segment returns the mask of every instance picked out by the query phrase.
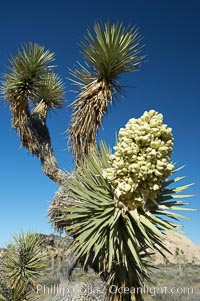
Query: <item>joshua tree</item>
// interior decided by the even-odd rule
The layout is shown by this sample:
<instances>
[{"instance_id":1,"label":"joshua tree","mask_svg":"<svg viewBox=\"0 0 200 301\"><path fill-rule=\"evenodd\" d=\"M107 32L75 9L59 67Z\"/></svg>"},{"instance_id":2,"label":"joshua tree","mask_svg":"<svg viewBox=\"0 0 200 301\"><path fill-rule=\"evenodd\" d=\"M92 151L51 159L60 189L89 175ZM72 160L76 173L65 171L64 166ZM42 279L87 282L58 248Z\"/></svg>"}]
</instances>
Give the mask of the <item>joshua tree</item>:
<instances>
[{"instance_id":1,"label":"joshua tree","mask_svg":"<svg viewBox=\"0 0 200 301\"><path fill-rule=\"evenodd\" d=\"M13 241L7 248L3 255L1 267L2 272L0 276L0 300L12 301L33 300L37 297L34 293L34 290L36 286L35 283L38 278L45 273L45 268L46 264L44 260L43 247L44 240L39 234L35 234L28 232L25 235L22 231L19 235L14 235Z\"/></svg>"},{"instance_id":2,"label":"joshua tree","mask_svg":"<svg viewBox=\"0 0 200 301\"><path fill-rule=\"evenodd\" d=\"M178 209L185 203L175 201L176 193L186 189L188 185L177 188L167 187L182 178L167 179L175 172L174 164L169 161L173 148L173 137L170 129L163 122L163 116L153 110L146 112L140 119L130 119L125 128L120 130L114 155L103 142L99 150L96 144L96 137L98 129L102 124L103 117L114 100L124 91L120 81L120 74L138 70L144 57L140 52L142 47L140 43L141 37L135 27L126 28L121 24L108 24L96 23L93 29L89 29L81 44L84 63L78 63L76 70L71 71L72 81L77 87L78 96L72 104L72 116L68 131L76 167L72 175L68 175L59 169L51 145L50 135L46 123L46 118L50 109L62 107L64 90L62 80L53 72L54 68L51 64L54 59L54 55L40 46L32 43L24 46L15 57L11 58L8 72L4 74L3 93L10 105L13 126L17 131L24 146L41 161L43 172L55 182L61 186L52 202L49 213L53 224L56 228L65 230L75 238L70 248L75 254L76 258L84 260L84 267L91 261L98 263L95 266L97 272L101 274L107 282L108 288L112 285L121 290L114 293L108 289L107 300L131 300L134 294L137 300L142 300L142 294L136 289L143 285L144 279L149 279L147 270L149 254L153 249L162 252L165 247L163 243L164 231L178 229L178 225L163 219L163 215L174 218L181 217L168 209ZM127 293L123 291L126 287L133 288L131 292Z\"/></svg>"}]
</instances>

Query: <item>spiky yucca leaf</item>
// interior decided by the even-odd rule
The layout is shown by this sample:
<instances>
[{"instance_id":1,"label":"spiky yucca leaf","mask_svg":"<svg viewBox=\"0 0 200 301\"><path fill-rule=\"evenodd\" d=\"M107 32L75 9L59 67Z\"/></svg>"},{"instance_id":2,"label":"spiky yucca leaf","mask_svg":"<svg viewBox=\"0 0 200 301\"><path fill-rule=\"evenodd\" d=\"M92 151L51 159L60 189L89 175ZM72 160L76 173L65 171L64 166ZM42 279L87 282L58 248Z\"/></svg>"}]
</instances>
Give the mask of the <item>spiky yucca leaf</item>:
<instances>
[{"instance_id":1,"label":"spiky yucca leaf","mask_svg":"<svg viewBox=\"0 0 200 301\"><path fill-rule=\"evenodd\" d=\"M165 248L163 240L165 236L164 232L168 230L178 230L179 226L171 221L163 219L165 216L178 217L171 209L177 209L185 203L178 201L169 192L167 185L176 182L177 177L168 182L163 180L163 187L161 194L147 211L142 206L132 210L127 207L121 202L116 202L113 188L103 176L103 169L110 166L109 159L110 153L106 145L102 143L100 147L100 152L93 153L84 160L85 162L79 165L73 176L68 180L67 184L69 188L68 194L63 201L63 207L59 209L64 213L59 217L55 218L55 222L65 224L65 230L75 238L70 249L75 252L77 259L84 258L84 265L88 264L88 260L98 261L99 265L99 272L109 272L109 277L107 282L107 286L114 285L117 287L140 287L143 283L144 279L148 279L148 272L147 274L149 250L157 251L163 254L163 251L169 251ZM108 300L130 300L130 295L122 294L113 294L108 291ZM173 189L172 194L176 194L176 192L186 189L188 185L182 187ZM142 295L136 295L137 300L142 300ZM163 202L166 203L166 207L162 208ZM166 202L167 199L173 199L169 202Z\"/></svg>"},{"instance_id":2,"label":"spiky yucca leaf","mask_svg":"<svg viewBox=\"0 0 200 301\"><path fill-rule=\"evenodd\" d=\"M63 102L63 83L57 76L52 73L54 66L50 64L55 60L55 55L48 50L44 50L44 47L37 44L31 43L26 44L20 49L15 57L11 57L10 61L10 65L8 67L8 72L4 74L4 80L2 84L2 91L6 98L11 102L13 98L18 98L22 97L22 96L36 104L42 100L46 102L50 107L58 107L62 106ZM46 93L42 94L42 91L46 91ZM50 93L52 94L51 98L49 97Z\"/></svg>"},{"instance_id":3,"label":"spiky yucca leaf","mask_svg":"<svg viewBox=\"0 0 200 301\"><path fill-rule=\"evenodd\" d=\"M49 51L44 51L44 47L42 47L36 44L30 43L23 46L22 45L22 49L20 49L15 57L11 57L10 62L10 66L8 66L8 73L4 75L5 81L3 87L6 92L10 91L15 91L22 94L30 95L34 95L34 85L37 85L37 81L42 77L50 72L53 66L47 66L55 60L54 54Z\"/></svg>"},{"instance_id":4,"label":"spiky yucca leaf","mask_svg":"<svg viewBox=\"0 0 200 301\"><path fill-rule=\"evenodd\" d=\"M109 21L104 25L100 22L95 24L93 29L89 28L85 37L81 42L82 49L84 58L95 67L93 72L96 76L101 77L108 80L115 79L120 73L125 72L136 70L141 63L143 56L138 56L139 52L140 54L141 47L139 47L139 43L141 39L138 30L135 26L125 28L123 23L116 23L111 25Z\"/></svg>"},{"instance_id":5,"label":"spiky yucca leaf","mask_svg":"<svg viewBox=\"0 0 200 301\"><path fill-rule=\"evenodd\" d=\"M89 259L93 261L97 259L98 265L98 272L102 273L112 269L113 274L113 262L120 269L125 265L126 272L131 268L133 272L129 274L133 281L133 285L137 286L141 284L144 277L146 277L146 268L140 256L140 254L146 246L143 238L139 246L139 243L132 233L128 234L126 218L123 217L122 211L117 212L114 207L113 194L112 188L102 176L102 167L108 167L107 149L103 143L101 146L101 164L99 155L93 155L86 160L85 164L80 166L75 173L73 178L68 180L69 193L68 197L64 200L64 205L60 212L67 213L67 215L56 218L56 222L60 222L64 218L65 228L69 234L76 238L70 248L73 252L75 250L77 258L84 258L84 265L87 265ZM130 255L133 260L129 261ZM120 286L124 280L122 279ZM116 247L118 252L115 251Z\"/></svg>"},{"instance_id":6,"label":"spiky yucca leaf","mask_svg":"<svg viewBox=\"0 0 200 301\"><path fill-rule=\"evenodd\" d=\"M60 77L54 73L48 73L46 77L42 79L40 86L37 90L37 98L44 101L47 105L48 107L57 108L61 108L63 104L64 99L63 98L64 90L64 86L62 81Z\"/></svg>"},{"instance_id":7,"label":"spiky yucca leaf","mask_svg":"<svg viewBox=\"0 0 200 301\"><path fill-rule=\"evenodd\" d=\"M31 295L32 290L35 286L35 280L45 273L45 267L44 254L42 254L42 246L45 240L38 234L34 234L30 232L24 233L22 232L18 235L14 235L13 240L14 240L8 247L6 251L3 256L3 263L2 268L5 281L5 287L7 287L7 293L14 296L10 299L18 301L22 299L18 297L21 296L21 298L30 294ZM15 297L15 299L11 299Z\"/></svg>"},{"instance_id":8,"label":"spiky yucca leaf","mask_svg":"<svg viewBox=\"0 0 200 301\"><path fill-rule=\"evenodd\" d=\"M72 80L79 88L79 95L72 105L73 109L72 119L68 130L70 134L72 148L74 156L77 161L94 150L96 137L98 128L102 123L102 119L113 99L117 92L122 92L119 80L119 75L124 72L128 72L137 70L143 60L143 56L139 55L141 48L139 45L141 38L136 27L129 27L125 28L122 23L120 24L117 23L112 25L108 21L104 26L101 22L95 24L94 29L88 29L87 34L81 43L83 55L86 61L85 66L79 63L79 68L71 73L76 80Z\"/></svg>"}]
</instances>

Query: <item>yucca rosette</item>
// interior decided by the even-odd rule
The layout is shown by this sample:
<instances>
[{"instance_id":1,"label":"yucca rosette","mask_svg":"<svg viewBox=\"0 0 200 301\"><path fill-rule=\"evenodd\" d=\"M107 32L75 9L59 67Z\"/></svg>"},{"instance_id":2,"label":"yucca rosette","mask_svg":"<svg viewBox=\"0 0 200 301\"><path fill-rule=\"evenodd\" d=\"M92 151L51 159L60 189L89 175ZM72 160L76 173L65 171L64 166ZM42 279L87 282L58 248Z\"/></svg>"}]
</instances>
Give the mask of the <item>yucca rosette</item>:
<instances>
[{"instance_id":1,"label":"yucca rosette","mask_svg":"<svg viewBox=\"0 0 200 301\"><path fill-rule=\"evenodd\" d=\"M52 222L56 225L61 224L63 229L74 238L69 250L75 253L76 259L80 259L84 266L94 263L97 271L100 275L106 275L107 295L106 300L113 301L131 301L134 294L119 293L113 294L108 289L113 285L119 288L133 287L137 288L143 285L145 279L150 280L148 272L150 253L159 252L163 255L163 250L168 251L164 244L165 231L176 231L182 228L170 218L174 219L185 218L173 211L189 209L182 206L186 204L182 199L191 195L178 194L190 186L191 184L178 187L172 187L184 177L174 177L175 171L170 159L173 149L173 140L171 129L163 123L163 116L151 109L138 119L130 119L125 128L120 130L118 141L113 155L105 143L100 143L100 148L85 158L77 167L72 176L67 179L68 192L63 198L59 216L53 218ZM140 292L135 294L135 300L141 301L143 298ZM124 185L130 185L130 190L120 189ZM137 164L140 168L134 171L133 164Z\"/></svg>"}]
</instances>

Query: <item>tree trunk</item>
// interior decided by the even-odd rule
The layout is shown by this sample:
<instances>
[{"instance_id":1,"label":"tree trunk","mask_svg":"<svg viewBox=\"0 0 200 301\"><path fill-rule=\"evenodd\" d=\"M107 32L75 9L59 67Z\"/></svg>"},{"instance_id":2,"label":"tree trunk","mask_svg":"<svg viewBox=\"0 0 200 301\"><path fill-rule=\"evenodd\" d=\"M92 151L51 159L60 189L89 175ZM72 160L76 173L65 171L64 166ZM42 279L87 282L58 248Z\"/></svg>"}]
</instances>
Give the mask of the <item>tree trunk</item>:
<instances>
[{"instance_id":1,"label":"tree trunk","mask_svg":"<svg viewBox=\"0 0 200 301\"><path fill-rule=\"evenodd\" d=\"M35 156L41 161L42 169L45 175L46 175L57 184L61 185L66 178L67 175L61 170L59 169L54 153L53 149L51 145L51 141L47 125L46 124L46 119L48 108L42 101L36 106L32 112L30 112L29 107L24 96L15 98L10 97L10 108L12 115L12 125L17 131L20 137L21 143L30 152Z\"/></svg>"}]
</instances>

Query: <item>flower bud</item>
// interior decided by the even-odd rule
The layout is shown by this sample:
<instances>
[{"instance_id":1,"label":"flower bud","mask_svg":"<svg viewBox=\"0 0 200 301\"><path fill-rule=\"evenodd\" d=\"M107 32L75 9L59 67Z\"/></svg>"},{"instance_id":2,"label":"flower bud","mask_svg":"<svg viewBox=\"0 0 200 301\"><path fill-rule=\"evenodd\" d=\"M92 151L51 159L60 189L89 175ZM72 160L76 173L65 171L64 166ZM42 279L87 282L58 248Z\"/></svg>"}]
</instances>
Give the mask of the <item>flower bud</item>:
<instances>
[{"instance_id":1,"label":"flower bud","mask_svg":"<svg viewBox=\"0 0 200 301\"><path fill-rule=\"evenodd\" d=\"M119 197L129 208L133 208L141 206L144 201L144 197L141 192L144 190L149 202L154 201L158 196L163 181L170 176L173 170L174 166L170 161L170 157L173 150L173 142L172 129L163 124L163 115L153 110L145 112L139 119L132 118L128 122L125 127L120 129L118 139L118 144L114 147L115 153L110 156L110 167L103 171L103 175L114 188L117 192Z\"/></svg>"}]
</instances>

